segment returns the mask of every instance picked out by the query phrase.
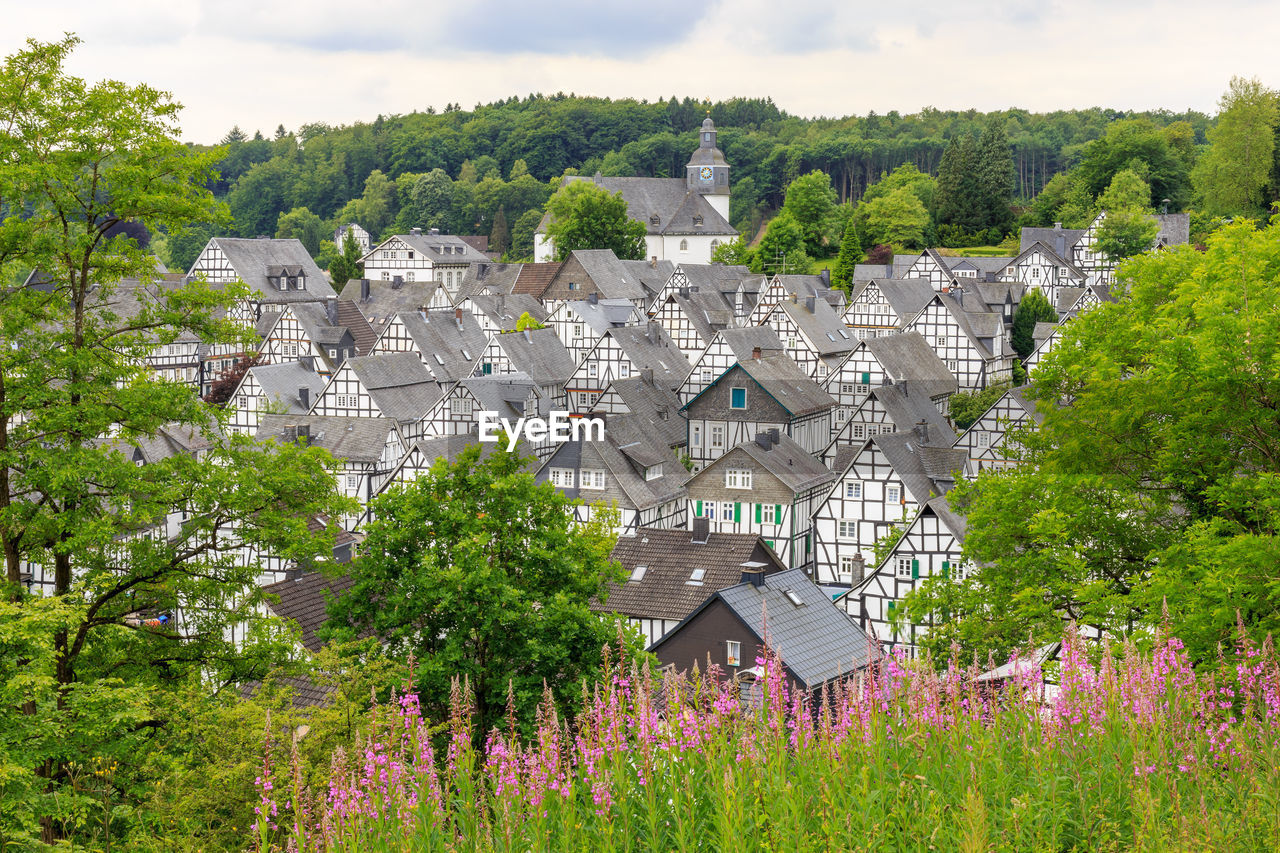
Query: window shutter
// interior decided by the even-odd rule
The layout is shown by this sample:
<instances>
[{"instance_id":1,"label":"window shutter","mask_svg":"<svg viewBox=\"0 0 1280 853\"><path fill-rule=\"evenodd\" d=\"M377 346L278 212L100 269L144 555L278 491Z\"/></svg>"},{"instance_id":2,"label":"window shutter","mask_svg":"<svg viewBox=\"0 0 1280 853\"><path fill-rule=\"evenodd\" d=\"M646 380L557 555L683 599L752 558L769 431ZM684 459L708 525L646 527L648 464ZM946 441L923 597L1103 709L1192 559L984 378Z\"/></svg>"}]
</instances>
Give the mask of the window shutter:
<instances>
[{"instance_id":1,"label":"window shutter","mask_svg":"<svg viewBox=\"0 0 1280 853\"><path fill-rule=\"evenodd\" d=\"M734 502L734 522L736 523L740 522L741 514L741 502Z\"/></svg>"},{"instance_id":2,"label":"window shutter","mask_svg":"<svg viewBox=\"0 0 1280 853\"><path fill-rule=\"evenodd\" d=\"M919 578L919 563L918 559L913 558L911 562L912 570L912 579L914 580Z\"/></svg>"},{"instance_id":3,"label":"window shutter","mask_svg":"<svg viewBox=\"0 0 1280 853\"><path fill-rule=\"evenodd\" d=\"M702 507L702 500L695 501L695 517L702 517L703 512Z\"/></svg>"},{"instance_id":4,"label":"window shutter","mask_svg":"<svg viewBox=\"0 0 1280 853\"><path fill-rule=\"evenodd\" d=\"M944 579L949 577L949 573L950 565L948 561L944 561L942 564L942 576Z\"/></svg>"},{"instance_id":5,"label":"window shutter","mask_svg":"<svg viewBox=\"0 0 1280 853\"><path fill-rule=\"evenodd\" d=\"M782 505L775 505L775 525L781 525L783 516L782 515Z\"/></svg>"},{"instance_id":6,"label":"window shutter","mask_svg":"<svg viewBox=\"0 0 1280 853\"><path fill-rule=\"evenodd\" d=\"M870 384L870 372L863 372L861 375L861 384L868 385Z\"/></svg>"},{"instance_id":7,"label":"window shutter","mask_svg":"<svg viewBox=\"0 0 1280 853\"><path fill-rule=\"evenodd\" d=\"M758 503L755 506L755 523L758 525L762 523L762 505Z\"/></svg>"}]
</instances>

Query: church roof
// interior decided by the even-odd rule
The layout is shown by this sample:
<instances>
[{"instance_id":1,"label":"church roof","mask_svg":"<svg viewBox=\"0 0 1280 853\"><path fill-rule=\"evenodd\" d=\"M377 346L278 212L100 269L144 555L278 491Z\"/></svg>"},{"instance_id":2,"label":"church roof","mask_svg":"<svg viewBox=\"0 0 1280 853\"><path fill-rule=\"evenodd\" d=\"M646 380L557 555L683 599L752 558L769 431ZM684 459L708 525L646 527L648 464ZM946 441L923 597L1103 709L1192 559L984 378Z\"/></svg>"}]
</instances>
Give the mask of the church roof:
<instances>
[{"instance_id":1,"label":"church roof","mask_svg":"<svg viewBox=\"0 0 1280 853\"><path fill-rule=\"evenodd\" d=\"M704 234L733 237L739 234L700 193L688 189L683 178L607 177L598 176L593 178L582 176L568 176L563 179L564 184L574 181L592 181L610 193L621 193L627 207L629 217L644 224L649 235ZM538 226L537 233L545 233L549 218L547 213ZM694 224L696 216L701 216L702 225L698 227Z\"/></svg>"}]
</instances>

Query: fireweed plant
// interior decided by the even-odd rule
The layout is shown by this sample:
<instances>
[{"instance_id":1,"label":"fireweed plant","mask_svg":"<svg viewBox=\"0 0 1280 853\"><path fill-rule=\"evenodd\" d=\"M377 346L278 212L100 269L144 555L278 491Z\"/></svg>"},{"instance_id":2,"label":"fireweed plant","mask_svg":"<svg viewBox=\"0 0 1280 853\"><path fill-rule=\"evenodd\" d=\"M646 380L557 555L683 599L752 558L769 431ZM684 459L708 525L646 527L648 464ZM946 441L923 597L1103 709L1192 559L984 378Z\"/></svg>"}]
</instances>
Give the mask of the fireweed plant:
<instances>
[{"instance_id":1,"label":"fireweed plant","mask_svg":"<svg viewBox=\"0 0 1280 853\"><path fill-rule=\"evenodd\" d=\"M1131 646L1103 650L1099 664L1090 663L1084 642L1070 632L1051 674L1025 656L1000 689L974 681L981 668L952 661L943 673L890 656L815 695L795 691L771 652L756 660L763 677L750 692L715 671L687 676L612 667L592 689L584 684L582 710L570 726L547 696L532 740L518 739L514 722L490 732L483 750L474 748L468 685L455 684L449 722L433 729L410 692L381 708L355 751L335 753L327 791L306 791L288 767L271 767L279 749L265 749L257 832L258 849L299 851L596 850L1280 850L1280 773L1277 766L1280 666L1270 640L1259 647L1243 639L1213 673L1196 673L1177 638L1161 638L1146 656Z\"/></svg>"}]
</instances>

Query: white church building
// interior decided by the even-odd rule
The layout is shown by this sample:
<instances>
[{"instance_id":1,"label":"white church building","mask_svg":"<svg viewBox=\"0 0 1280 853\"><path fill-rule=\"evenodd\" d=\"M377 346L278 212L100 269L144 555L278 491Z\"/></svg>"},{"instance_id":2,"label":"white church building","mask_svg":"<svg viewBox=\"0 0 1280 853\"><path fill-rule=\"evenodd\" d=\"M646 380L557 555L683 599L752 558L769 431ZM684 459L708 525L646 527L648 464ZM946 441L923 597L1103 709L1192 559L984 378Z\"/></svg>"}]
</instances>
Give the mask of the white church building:
<instances>
[{"instance_id":1,"label":"white church building","mask_svg":"<svg viewBox=\"0 0 1280 853\"><path fill-rule=\"evenodd\" d=\"M716 146L716 129L709 116L702 124L698 146L687 165L685 178L602 177L566 176L561 185L574 181L592 181L612 194L620 192L627 205L628 215L646 226L646 252L648 259L667 260L677 263L707 264L718 245L737 238L738 232L729 225L729 167L722 153ZM535 233L535 261L544 262L553 259L554 247L545 232L550 216L545 214Z\"/></svg>"}]
</instances>

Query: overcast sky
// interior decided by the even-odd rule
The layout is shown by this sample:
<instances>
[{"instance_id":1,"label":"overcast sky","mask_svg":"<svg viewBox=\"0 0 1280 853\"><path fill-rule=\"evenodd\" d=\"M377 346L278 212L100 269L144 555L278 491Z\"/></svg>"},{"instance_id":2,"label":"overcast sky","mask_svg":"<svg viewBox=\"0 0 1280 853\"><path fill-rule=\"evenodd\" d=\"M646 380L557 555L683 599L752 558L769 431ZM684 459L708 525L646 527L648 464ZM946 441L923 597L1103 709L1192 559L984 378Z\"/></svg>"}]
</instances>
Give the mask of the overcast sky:
<instances>
[{"instance_id":1,"label":"overcast sky","mask_svg":"<svg viewBox=\"0 0 1280 853\"><path fill-rule=\"evenodd\" d=\"M0 46L8 56L29 36L49 41L70 30L84 39L68 68L87 79L115 78L168 90L184 105L183 138L214 143L235 124L250 132L319 121L335 125L460 102L464 108L509 96L560 92L634 98L769 96L787 112L805 116L917 111L923 107L995 109L1016 106L1038 111L1090 107L1216 111L1216 102L1232 75L1253 76L1280 87L1280 11L1265 0L966 0L785 0L652 0L632 5L600 0L475 0L471 2L292 0L133 0L125 5L83 0L49 0L43 3L6 4Z\"/></svg>"}]
</instances>

